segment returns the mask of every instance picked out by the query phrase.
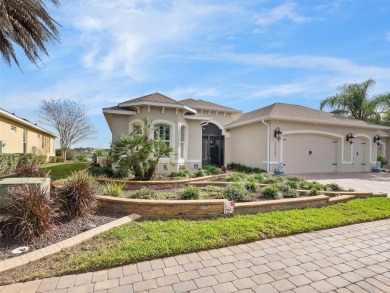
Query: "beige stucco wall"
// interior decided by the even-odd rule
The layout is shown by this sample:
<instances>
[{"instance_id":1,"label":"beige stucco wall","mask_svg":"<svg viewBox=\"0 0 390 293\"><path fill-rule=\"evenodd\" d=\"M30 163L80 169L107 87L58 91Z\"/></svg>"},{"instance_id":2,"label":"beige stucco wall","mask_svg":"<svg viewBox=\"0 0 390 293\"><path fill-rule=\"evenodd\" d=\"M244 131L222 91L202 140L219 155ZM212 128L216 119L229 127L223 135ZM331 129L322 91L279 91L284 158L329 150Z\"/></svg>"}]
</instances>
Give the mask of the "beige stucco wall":
<instances>
[{"instance_id":1,"label":"beige stucco wall","mask_svg":"<svg viewBox=\"0 0 390 293\"><path fill-rule=\"evenodd\" d=\"M267 150L267 126L260 122L231 129L227 132L230 134L230 159L228 163L232 162L239 163L249 166L254 167L258 167L266 170Z\"/></svg>"},{"instance_id":2,"label":"beige stucco wall","mask_svg":"<svg viewBox=\"0 0 390 293\"><path fill-rule=\"evenodd\" d=\"M33 128L29 126L7 118L7 117L0 116L0 141L5 145L2 149L2 153L23 153L23 133L26 129L27 138L26 153L33 153L34 149L38 155L55 156L55 138L51 136L46 133ZM16 130L11 130L11 126L16 127Z\"/></svg>"}]
</instances>

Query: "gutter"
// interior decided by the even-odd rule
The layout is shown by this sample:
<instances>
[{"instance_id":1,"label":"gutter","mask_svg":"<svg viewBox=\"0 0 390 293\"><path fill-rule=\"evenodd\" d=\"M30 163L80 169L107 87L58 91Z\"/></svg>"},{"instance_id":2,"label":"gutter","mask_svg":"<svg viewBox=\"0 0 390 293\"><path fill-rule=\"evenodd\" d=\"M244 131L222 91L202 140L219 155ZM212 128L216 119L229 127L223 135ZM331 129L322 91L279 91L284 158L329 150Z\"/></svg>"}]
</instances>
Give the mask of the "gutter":
<instances>
[{"instance_id":1,"label":"gutter","mask_svg":"<svg viewBox=\"0 0 390 293\"><path fill-rule=\"evenodd\" d=\"M265 122L263 118L261 121L261 123L267 126L267 172L270 173L270 125Z\"/></svg>"}]
</instances>

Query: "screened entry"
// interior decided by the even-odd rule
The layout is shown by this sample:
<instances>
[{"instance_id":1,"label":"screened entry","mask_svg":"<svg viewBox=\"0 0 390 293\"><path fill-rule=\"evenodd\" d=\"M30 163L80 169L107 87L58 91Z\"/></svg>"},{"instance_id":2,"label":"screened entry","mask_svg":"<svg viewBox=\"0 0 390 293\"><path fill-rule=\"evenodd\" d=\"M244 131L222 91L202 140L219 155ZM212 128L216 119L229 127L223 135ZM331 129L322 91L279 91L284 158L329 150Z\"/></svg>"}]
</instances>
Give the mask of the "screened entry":
<instances>
[{"instance_id":1,"label":"screened entry","mask_svg":"<svg viewBox=\"0 0 390 293\"><path fill-rule=\"evenodd\" d=\"M224 165L224 137L222 134L222 130L216 125L212 123L207 124L202 126L202 165L214 165L219 167Z\"/></svg>"}]
</instances>

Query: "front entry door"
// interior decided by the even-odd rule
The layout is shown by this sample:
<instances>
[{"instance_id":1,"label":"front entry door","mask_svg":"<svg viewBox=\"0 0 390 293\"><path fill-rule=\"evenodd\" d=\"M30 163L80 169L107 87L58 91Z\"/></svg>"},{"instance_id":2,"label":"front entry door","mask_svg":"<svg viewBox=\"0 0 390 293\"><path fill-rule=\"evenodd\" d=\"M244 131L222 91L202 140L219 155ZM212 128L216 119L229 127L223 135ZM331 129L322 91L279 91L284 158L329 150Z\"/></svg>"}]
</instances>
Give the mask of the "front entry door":
<instances>
[{"instance_id":1,"label":"front entry door","mask_svg":"<svg viewBox=\"0 0 390 293\"><path fill-rule=\"evenodd\" d=\"M224 136L216 135L203 135L202 138L202 164L205 165L214 165L219 167L223 165L224 165Z\"/></svg>"}]
</instances>

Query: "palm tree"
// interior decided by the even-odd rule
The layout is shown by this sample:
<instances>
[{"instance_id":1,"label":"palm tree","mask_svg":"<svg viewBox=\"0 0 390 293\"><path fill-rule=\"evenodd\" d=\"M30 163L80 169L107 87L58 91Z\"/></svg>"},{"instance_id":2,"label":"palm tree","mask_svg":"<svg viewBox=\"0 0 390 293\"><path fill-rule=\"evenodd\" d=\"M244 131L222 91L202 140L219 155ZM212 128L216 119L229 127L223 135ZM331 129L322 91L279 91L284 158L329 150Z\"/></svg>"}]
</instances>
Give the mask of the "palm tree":
<instances>
[{"instance_id":1,"label":"palm tree","mask_svg":"<svg viewBox=\"0 0 390 293\"><path fill-rule=\"evenodd\" d=\"M14 43L20 46L30 61L36 64L37 59L40 60L38 52L42 52L48 55L45 45L46 42L54 43L59 40L59 34L56 27L58 23L50 17L46 10L46 6L42 0L0 0L0 51L6 63L10 66L13 60L19 68L20 66L14 48ZM60 3L59 0L46 0L58 7Z\"/></svg>"},{"instance_id":2,"label":"palm tree","mask_svg":"<svg viewBox=\"0 0 390 293\"><path fill-rule=\"evenodd\" d=\"M333 96L327 98L321 101L320 106L321 111L325 107L333 108L332 113L361 120L372 122L380 124L385 123L382 118L390 111L390 93L380 94L369 98L369 92L375 86L375 81L371 78L361 83L351 84L345 84L339 87L339 93Z\"/></svg>"}]
</instances>

